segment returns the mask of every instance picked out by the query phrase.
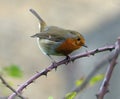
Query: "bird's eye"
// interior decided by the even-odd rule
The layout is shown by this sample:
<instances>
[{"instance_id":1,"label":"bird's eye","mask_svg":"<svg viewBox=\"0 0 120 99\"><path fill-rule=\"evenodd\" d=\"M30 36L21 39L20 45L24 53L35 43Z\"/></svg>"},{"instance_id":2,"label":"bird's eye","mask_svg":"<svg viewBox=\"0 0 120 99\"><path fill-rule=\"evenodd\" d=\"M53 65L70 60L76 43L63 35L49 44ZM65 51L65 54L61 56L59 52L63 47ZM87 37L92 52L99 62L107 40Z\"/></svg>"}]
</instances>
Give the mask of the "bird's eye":
<instances>
[{"instance_id":1,"label":"bird's eye","mask_svg":"<svg viewBox=\"0 0 120 99\"><path fill-rule=\"evenodd\" d=\"M77 38L78 41L80 41L80 38Z\"/></svg>"}]
</instances>

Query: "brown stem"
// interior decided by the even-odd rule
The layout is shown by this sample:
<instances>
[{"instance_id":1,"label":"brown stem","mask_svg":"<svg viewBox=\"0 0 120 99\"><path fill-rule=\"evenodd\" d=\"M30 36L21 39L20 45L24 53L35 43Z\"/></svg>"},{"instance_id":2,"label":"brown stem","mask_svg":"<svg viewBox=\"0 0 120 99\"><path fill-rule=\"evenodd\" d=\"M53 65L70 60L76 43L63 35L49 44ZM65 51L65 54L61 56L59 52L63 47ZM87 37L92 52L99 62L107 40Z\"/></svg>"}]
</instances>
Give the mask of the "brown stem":
<instances>
[{"instance_id":1,"label":"brown stem","mask_svg":"<svg viewBox=\"0 0 120 99\"><path fill-rule=\"evenodd\" d=\"M3 84L8 88L15 93L16 93L16 95L22 99L26 99L24 97L17 92L16 91L16 90L11 87L0 74L0 78Z\"/></svg>"},{"instance_id":2,"label":"brown stem","mask_svg":"<svg viewBox=\"0 0 120 99\"><path fill-rule=\"evenodd\" d=\"M97 99L103 99L105 94L110 91L108 90L109 84L109 82L111 78L112 74L112 73L117 62L117 59L120 52L120 39L119 37L115 45L115 52L111 60L110 61L110 65L109 65L104 79L101 86L98 94L97 95Z\"/></svg>"}]
</instances>

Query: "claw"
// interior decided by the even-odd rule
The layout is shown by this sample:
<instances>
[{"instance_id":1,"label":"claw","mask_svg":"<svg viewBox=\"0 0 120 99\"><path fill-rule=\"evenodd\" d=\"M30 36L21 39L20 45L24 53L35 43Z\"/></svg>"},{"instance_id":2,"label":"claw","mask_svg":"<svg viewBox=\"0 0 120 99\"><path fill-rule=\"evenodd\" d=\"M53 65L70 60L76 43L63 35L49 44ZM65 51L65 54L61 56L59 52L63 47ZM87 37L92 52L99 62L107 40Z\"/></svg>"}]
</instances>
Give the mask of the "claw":
<instances>
[{"instance_id":1,"label":"claw","mask_svg":"<svg viewBox=\"0 0 120 99\"><path fill-rule=\"evenodd\" d=\"M66 58L67 62L65 64L67 65L71 60L70 56L67 55Z\"/></svg>"}]
</instances>

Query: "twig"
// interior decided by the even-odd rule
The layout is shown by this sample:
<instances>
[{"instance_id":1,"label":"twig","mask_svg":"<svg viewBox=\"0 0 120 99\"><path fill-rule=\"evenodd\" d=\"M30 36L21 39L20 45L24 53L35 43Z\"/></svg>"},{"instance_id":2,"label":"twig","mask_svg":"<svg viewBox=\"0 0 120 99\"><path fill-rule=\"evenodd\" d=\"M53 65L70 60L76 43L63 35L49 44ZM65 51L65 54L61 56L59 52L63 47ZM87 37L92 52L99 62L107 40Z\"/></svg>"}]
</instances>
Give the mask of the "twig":
<instances>
[{"instance_id":1,"label":"twig","mask_svg":"<svg viewBox=\"0 0 120 99\"><path fill-rule=\"evenodd\" d=\"M0 78L3 84L13 92L19 97L22 99L26 99L22 96L17 92L16 91L16 90L11 87L4 79L0 74Z\"/></svg>"},{"instance_id":2,"label":"twig","mask_svg":"<svg viewBox=\"0 0 120 99\"><path fill-rule=\"evenodd\" d=\"M78 58L84 57L97 54L98 53L105 51L111 51L116 47L113 45L109 46L106 46L99 48L89 51L86 52L81 54L82 55L79 55L73 56L71 60L73 61Z\"/></svg>"},{"instance_id":3,"label":"twig","mask_svg":"<svg viewBox=\"0 0 120 99\"><path fill-rule=\"evenodd\" d=\"M93 76L101 69L105 66L106 66L106 65L108 62L108 60L111 60L111 55L108 55L108 56L102 59L100 63L99 61L99 65L98 63L95 67L86 78L81 85L82 86L79 86L74 89L70 92L68 93L74 93L72 92L79 93L84 90L90 81ZM62 99L66 99L66 95L65 97ZM75 98L75 97L74 96L74 98Z\"/></svg>"},{"instance_id":4,"label":"twig","mask_svg":"<svg viewBox=\"0 0 120 99\"><path fill-rule=\"evenodd\" d=\"M40 15L33 9L28 10L39 20L39 24L41 25L39 27L41 33L44 30L45 26L47 26L47 24L45 23L45 21L40 17ZM41 27L40 27L41 26Z\"/></svg>"},{"instance_id":5,"label":"twig","mask_svg":"<svg viewBox=\"0 0 120 99\"><path fill-rule=\"evenodd\" d=\"M106 57L102 59L102 61L97 66L95 66L95 68L92 70L88 76L84 81L81 86L79 86L72 90L71 92L68 93L73 93L73 92L79 93L80 92L83 91L84 88L86 87L91 79L99 70L102 69L108 61L108 60L112 60L113 59L113 55L112 55L111 54ZM115 44L116 45L116 50L118 51L116 52L117 54L117 55L119 50L118 49L120 49L118 46L118 44L120 45L120 42L118 38L117 44ZM96 52L101 52L99 50L103 49L102 50L107 50L107 48L106 47L105 48L103 47L103 48L96 49ZM93 55L97 53L94 53L95 52L95 50L94 51L88 52L88 56L89 54L92 55L93 52ZM63 99L66 99L66 97L63 98ZM98 99L102 99L102 98L98 98ZM84 56L85 54L83 55L82 56ZM119 41L119 43L118 42ZM87 53L86 53L87 54ZM79 57L79 56L78 56ZM81 56L80 56L81 57ZM117 56L118 57L118 56ZM116 63L116 62L115 62ZM113 63L112 63L113 64ZM109 75L110 76L110 75ZM106 87L107 88L107 87ZM102 92L103 92L103 91ZM75 97L74 97L75 98Z\"/></svg>"},{"instance_id":6,"label":"twig","mask_svg":"<svg viewBox=\"0 0 120 99\"><path fill-rule=\"evenodd\" d=\"M17 93L21 93L23 89L24 89L38 78L43 75L47 76L48 72L49 72L55 68L59 67L60 65L65 64L69 62L70 61L66 59L64 59L60 61L55 64L52 64L48 67L40 72L39 72L31 77L31 78L27 80L27 81L20 85L16 91ZM85 57L89 57L87 56L93 55L100 52L106 51L110 51L114 49L115 48L114 45L109 46L100 48L90 51L84 53L71 57L71 59L70 60L73 61L80 58ZM14 99L14 98L16 95L16 93L12 93L14 94L10 95L8 99Z\"/></svg>"},{"instance_id":7,"label":"twig","mask_svg":"<svg viewBox=\"0 0 120 99\"><path fill-rule=\"evenodd\" d=\"M112 73L117 62L117 59L120 52L120 37L119 37L115 45L115 52L111 60L110 61L110 65L108 67L105 77L101 86L98 94L97 95L97 99L103 99L105 94L110 91L108 90L109 84L109 82L111 78L112 74Z\"/></svg>"}]
</instances>

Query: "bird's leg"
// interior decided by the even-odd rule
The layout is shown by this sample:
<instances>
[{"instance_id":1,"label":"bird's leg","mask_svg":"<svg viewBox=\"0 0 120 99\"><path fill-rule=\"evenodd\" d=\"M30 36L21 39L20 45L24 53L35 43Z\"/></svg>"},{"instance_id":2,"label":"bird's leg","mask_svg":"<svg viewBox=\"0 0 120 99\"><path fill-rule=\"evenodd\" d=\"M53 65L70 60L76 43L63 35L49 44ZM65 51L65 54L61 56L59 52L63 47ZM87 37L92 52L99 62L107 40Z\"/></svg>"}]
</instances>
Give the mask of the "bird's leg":
<instances>
[{"instance_id":1,"label":"bird's leg","mask_svg":"<svg viewBox=\"0 0 120 99\"><path fill-rule=\"evenodd\" d=\"M66 57L66 60L68 60L65 64L67 65L71 60L70 56L68 54Z\"/></svg>"},{"instance_id":2,"label":"bird's leg","mask_svg":"<svg viewBox=\"0 0 120 99\"><path fill-rule=\"evenodd\" d=\"M70 60L70 56L68 54L66 57L67 60Z\"/></svg>"},{"instance_id":3,"label":"bird's leg","mask_svg":"<svg viewBox=\"0 0 120 99\"><path fill-rule=\"evenodd\" d=\"M48 56L51 60L54 68L56 69L54 70L57 70L56 63L56 61L49 55Z\"/></svg>"}]
</instances>

